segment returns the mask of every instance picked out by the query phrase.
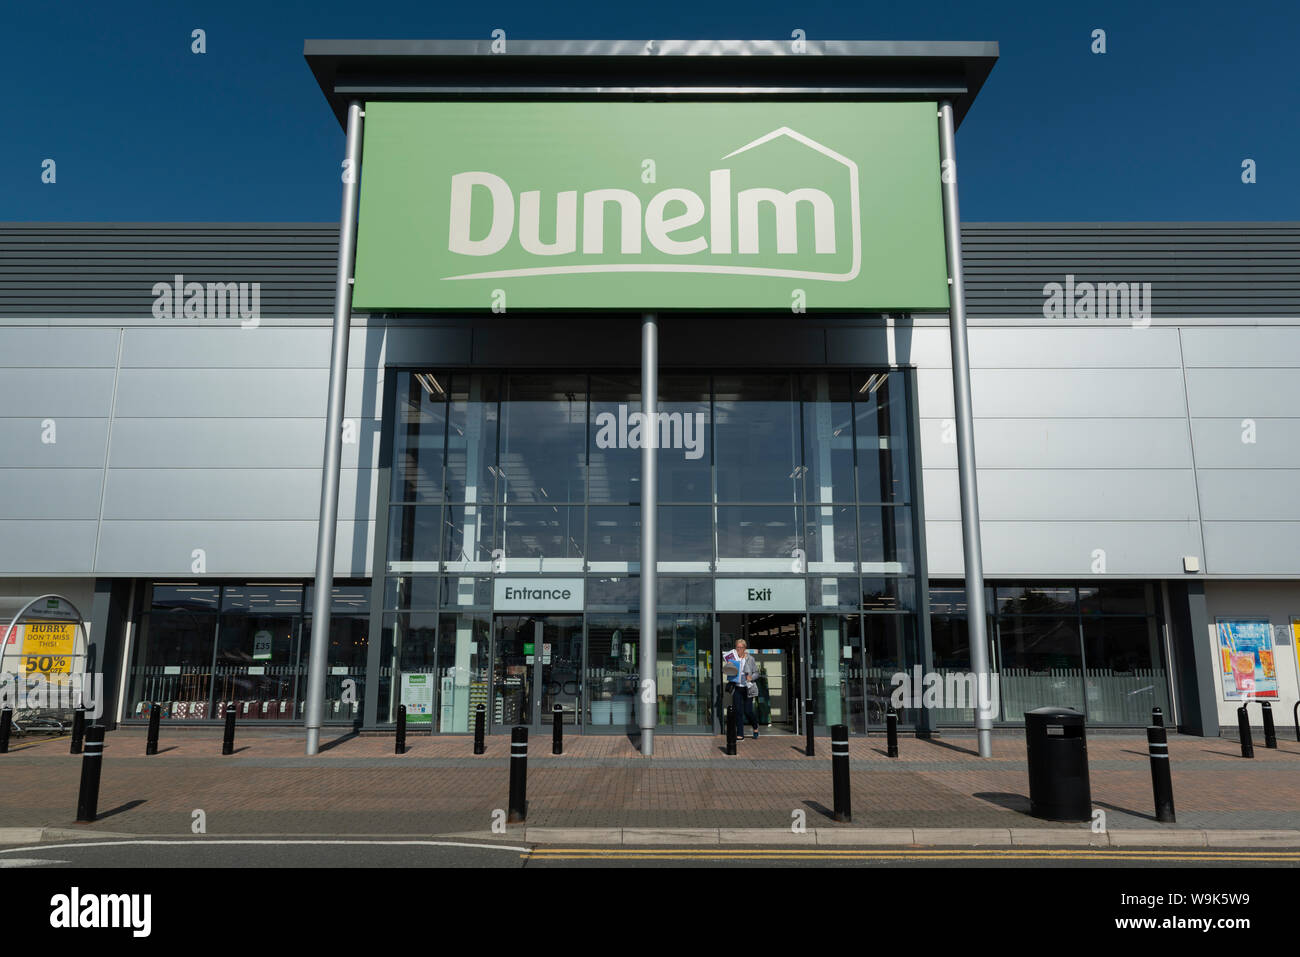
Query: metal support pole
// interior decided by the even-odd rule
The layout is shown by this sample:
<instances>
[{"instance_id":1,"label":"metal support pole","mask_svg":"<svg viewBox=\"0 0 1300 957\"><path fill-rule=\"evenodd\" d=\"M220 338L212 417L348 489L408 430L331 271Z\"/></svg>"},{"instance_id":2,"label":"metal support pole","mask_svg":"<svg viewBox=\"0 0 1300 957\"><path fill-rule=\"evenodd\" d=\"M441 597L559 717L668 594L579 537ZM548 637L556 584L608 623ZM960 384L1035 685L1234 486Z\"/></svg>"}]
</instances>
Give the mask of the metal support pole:
<instances>
[{"instance_id":1,"label":"metal support pole","mask_svg":"<svg viewBox=\"0 0 1300 957\"><path fill-rule=\"evenodd\" d=\"M1152 725L1147 730L1156 818L1159 823L1176 823L1166 729L1161 725Z\"/></svg>"},{"instance_id":2,"label":"metal support pole","mask_svg":"<svg viewBox=\"0 0 1300 957\"><path fill-rule=\"evenodd\" d=\"M336 536L341 458L341 443L349 341L360 173L362 126L362 104L354 99L348 107L346 150L348 164L344 182L336 274L336 291L324 446L311 639L309 652L305 715L307 756L317 756L324 713L324 698Z\"/></svg>"},{"instance_id":3,"label":"metal support pole","mask_svg":"<svg viewBox=\"0 0 1300 957\"><path fill-rule=\"evenodd\" d=\"M971 666L976 675L977 689L991 688L988 653L971 391L956 171L954 121L951 100L942 100L938 110L943 209L949 283L951 345L958 469ZM980 757L991 757L992 718L977 700L975 723Z\"/></svg>"},{"instance_id":4,"label":"metal support pole","mask_svg":"<svg viewBox=\"0 0 1300 957\"><path fill-rule=\"evenodd\" d=\"M642 410L640 591L640 636L638 713L642 755L653 756L653 739L658 713L658 697L656 685L657 625L657 454L659 433L657 411L658 377L658 334L656 313L645 313L642 318L641 406Z\"/></svg>"}]
</instances>

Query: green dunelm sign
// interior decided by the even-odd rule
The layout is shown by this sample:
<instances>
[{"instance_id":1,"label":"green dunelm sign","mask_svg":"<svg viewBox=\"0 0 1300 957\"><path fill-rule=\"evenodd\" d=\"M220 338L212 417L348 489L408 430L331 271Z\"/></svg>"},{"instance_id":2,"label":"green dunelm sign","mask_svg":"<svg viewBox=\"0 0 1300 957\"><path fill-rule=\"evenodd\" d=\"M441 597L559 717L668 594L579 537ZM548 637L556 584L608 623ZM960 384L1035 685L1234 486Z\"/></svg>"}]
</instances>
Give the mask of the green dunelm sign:
<instances>
[{"instance_id":1,"label":"green dunelm sign","mask_svg":"<svg viewBox=\"0 0 1300 957\"><path fill-rule=\"evenodd\" d=\"M802 302L807 309L946 310L948 306L936 109L934 103L373 103L367 103L353 306L376 311L448 309L790 309Z\"/></svg>"}]
</instances>

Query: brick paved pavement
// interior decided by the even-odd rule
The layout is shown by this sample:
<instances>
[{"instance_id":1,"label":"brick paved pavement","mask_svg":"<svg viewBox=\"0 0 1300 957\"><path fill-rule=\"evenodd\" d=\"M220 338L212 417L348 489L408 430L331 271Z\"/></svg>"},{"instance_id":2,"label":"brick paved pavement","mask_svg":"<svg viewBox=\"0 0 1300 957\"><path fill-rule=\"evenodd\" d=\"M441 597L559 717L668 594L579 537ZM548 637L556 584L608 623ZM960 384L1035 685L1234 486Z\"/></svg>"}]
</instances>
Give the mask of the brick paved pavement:
<instances>
[{"instance_id":1,"label":"brick paved pavement","mask_svg":"<svg viewBox=\"0 0 1300 957\"><path fill-rule=\"evenodd\" d=\"M492 812L507 803L509 737L489 737L486 756L472 756L472 738L411 735L406 755L394 756L392 736L350 736L329 740L319 759L305 758L301 731L240 728L235 756L220 757L220 730L164 729L160 755L144 758L144 730L128 729L108 734L98 829L143 834L189 834L192 810L205 810L208 834L441 834L487 830ZM530 827L789 827L793 810L806 811L809 827L831 827L829 739L818 739L818 757L805 757L799 737L771 736L742 742L737 757L726 757L719 738L659 736L654 759L643 759L625 736L569 736L563 756L552 756L549 735L534 738L529 764ZM887 759L881 738L852 739L854 827L1060 827L1029 817L1023 735L996 736L993 760L978 759L972 737L952 734L930 742L903 737L900 759ZM1234 740L1172 736L1170 747L1179 828L1300 828L1300 743L1285 741L1275 753L1256 743L1256 759L1242 760ZM0 826L65 826L74 818L81 759L69 755L67 739L16 739L9 755L0 756ZM1151 791L1145 737L1106 734L1089 738L1093 805L1107 811L1109 828L1155 827Z\"/></svg>"}]
</instances>

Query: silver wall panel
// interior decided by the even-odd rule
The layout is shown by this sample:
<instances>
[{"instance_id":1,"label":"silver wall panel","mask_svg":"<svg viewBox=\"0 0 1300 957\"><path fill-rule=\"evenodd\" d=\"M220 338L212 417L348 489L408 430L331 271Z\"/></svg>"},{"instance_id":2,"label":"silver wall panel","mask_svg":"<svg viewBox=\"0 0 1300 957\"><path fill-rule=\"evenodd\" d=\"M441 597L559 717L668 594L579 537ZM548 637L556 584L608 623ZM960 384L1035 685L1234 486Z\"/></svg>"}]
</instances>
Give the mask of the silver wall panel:
<instances>
[{"instance_id":1,"label":"silver wall panel","mask_svg":"<svg viewBox=\"0 0 1300 957\"><path fill-rule=\"evenodd\" d=\"M1018 521L1195 521L1197 517L1196 487L1190 470L1078 469L978 469L981 520ZM960 521L957 470L923 470L926 519Z\"/></svg>"},{"instance_id":2,"label":"silver wall panel","mask_svg":"<svg viewBox=\"0 0 1300 957\"><path fill-rule=\"evenodd\" d=\"M319 467L323 452L324 416L317 418L148 418L118 419L114 425L110 466L116 468L286 468ZM342 444L342 468L377 467L382 426L379 419L355 419L356 441Z\"/></svg>"},{"instance_id":3,"label":"silver wall panel","mask_svg":"<svg viewBox=\"0 0 1300 957\"><path fill-rule=\"evenodd\" d=\"M1107 576L1183 576L1182 557L1201 553L1198 523L1194 522L1021 522L981 521L985 571L988 578L1020 576L1103 577L1093 572L1094 550L1104 550ZM927 522L927 544L934 548L929 557L932 578L961 576L960 522Z\"/></svg>"},{"instance_id":4,"label":"silver wall panel","mask_svg":"<svg viewBox=\"0 0 1300 957\"><path fill-rule=\"evenodd\" d=\"M1244 468L1259 469L1282 468L1300 469L1300 418L1279 418L1251 417L1254 423L1253 442L1243 442L1243 437L1253 437L1242 425L1244 417L1202 418L1192 420L1192 433L1194 437L1197 466L1201 468Z\"/></svg>"},{"instance_id":5,"label":"silver wall panel","mask_svg":"<svg viewBox=\"0 0 1300 957\"><path fill-rule=\"evenodd\" d=\"M1300 522L1267 521L1257 522L1229 522L1207 521L1203 523L1206 546L1205 570L1211 574L1262 575L1286 575L1295 576L1300 568Z\"/></svg>"},{"instance_id":6,"label":"silver wall panel","mask_svg":"<svg viewBox=\"0 0 1300 957\"><path fill-rule=\"evenodd\" d=\"M330 326L316 325L295 326L266 325L245 329L234 323L206 326L147 326L127 328L123 343L122 368L293 369L306 368L329 369L332 332ZM349 341L348 368L376 367L383 336L383 327L360 326L353 329Z\"/></svg>"},{"instance_id":7,"label":"silver wall panel","mask_svg":"<svg viewBox=\"0 0 1300 957\"><path fill-rule=\"evenodd\" d=\"M1052 417L1182 417L1186 413L1181 372L1176 369L1144 369L1122 370L1098 369L1011 369L1005 370L971 369L973 407L977 418L1000 417L1023 418ZM954 409L950 370L918 370L918 398L921 417L951 417Z\"/></svg>"},{"instance_id":8,"label":"silver wall panel","mask_svg":"<svg viewBox=\"0 0 1300 957\"><path fill-rule=\"evenodd\" d=\"M1219 520L1300 522L1300 469L1198 469L1198 480L1203 516L1207 522Z\"/></svg>"},{"instance_id":9,"label":"silver wall panel","mask_svg":"<svg viewBox=\"0 0 1300 957\"><path fill-rule=\"evenodd\" d=\"M97 523L93 520L0 520L0 575L37 575L87 574L91 572L91 557L94 551Z\"/></svg>"},{"instance_id":10,"label":"silver wall panel","mask_svg":"<svg viewBox=\"0 0 1300 957\"><path fill-rule=\"evenodd\" d=\"M325 417L329 369L200 369L182 370L160 369L123 369L119 375L117 417L153 417L164 411L171 417L236 417L259 418L292 417ZM344 415L348 417L377 416L381 410L381 375L373 370L352 369L348 372Z\"/></svg>"},{"instance_id":11,"label":"silver wall panel","mask_svg":"<svg viewBox=\"0 0 1300 957\"><path fill-rule=\"evenodd\" d=\"M319 512L321 477L320 468L276 469L222 468L177 469L110 469L104 504L104 520L166 520L181 521L246 520L265 521L314 520ZM368 521L374 513L376 473L349 468L341 470L339 505L339 519ZM0 471L0 488L3 488L3 475Z\"/></svg>"},{"instance_id":12,"label":"silver wall panel","mask_svg":"<svg viewBox=\"0 0 1300 957\"><path fill-rule=\"evenodd\" d=\"M1187 373L1188 407L1193 418L1210 417L1292 417L1300 415L1300 374L1289 368L1221 369L1189 369Z\"/></svg>"},{"instance_id":13,"label":"silver wall panel","mask_svg":"<svg viewBox=\"0 0 1300 957\"><path fill-rule=\"evenodd\" d=\"M114 375L113 369L22 369L0 368L0 396L4 397L0 410L8 417L56 418L62 416L94 417L107 415L110 407Z\"/></svg>"},{"instance_id":14,"label":"silver wall panel","mask_svg":"<svg viewBox=\"0 0 1300 957\"><path fill-rule=\"evenodd\" d=\"M1180 364L1178 346L1178 330L1173 328L1110 326L1095 328L1006 328L972 327L969 331L970 359L972 368L1009 369L1093 368L1098 369L1139 368L1178 368Z\"/></svg>"},{"instance_id":15,"label":"silver wall panel","mask_svg":"<svg viewBox=\"0 0 1300 957\"><path fill-rule=\"evenodd\" d=\"M105 574L153 576L168 575L193 577L193 550L200 549L205 552L207 576L287 575L311 578L314 574L317 522L313 521L106 521L102 524L96 573ZM373 534L373 522L339 521L335 573L344 577L368 575Z\"/></svg>"},{"instance_id":16,"label":"silver wall panel","mask_svg":"<svg viewBox=\"0 0 1300 957\"><path fill-rule=\"evenodd\" d=\"M86 467L103 467L107 427L107 418L83 418L68 416L57 416L54 423L54 443L42 442L44 418L0 418L0 461L7 465L48 469Z\"/></svg>"},{"instance_id":17,"label":"silver wall panel","mask_svg":"<svg viewBox=\"0 0 1300 957\"><path fill-rule=\"evenodd\" d=\"M1182 329L1183 358L1186 367L1239 367L1256 368L1279 367L1300 367L1300 327L1267 327L1238 325L1229 327L1187 328Z\"/></svg>"},{"instance_id":18,"label":"silver wall panel","mask_svg":"<svg viewBox=\"0 0 1300 957\"><path fill-rule=\"evenodd\" d=\"M0 519L98 519L102 469L52 468L0 468Z\"/></svg>"},{"instance_id":19,"label":"silver wall panel","mask_svg":"<svg viewBox=\"0 0 1300 957\"><path fill-rule=\"evenodd\" d=\"M977 445L976 458L980 468L1145 468L1150 469L1189 468L1193 465L1185 418L1081 418L989 419L976 417L974 426ZM945 419L927 418L919 423L924 467L956 468L955 444L944 442Z\"/></svg>"},{"instance_id":20,"label":"silver wall panel","mask_svg":"<svg viewBox=\"0 0 1300 957\"><path fill-rule=\"evenodd\" d=\"M0 367L61 369L68 368L113 368L116 362L120 331L115 328L66 328L43 326L0 326Z\"/></svg>"}]
</instances>

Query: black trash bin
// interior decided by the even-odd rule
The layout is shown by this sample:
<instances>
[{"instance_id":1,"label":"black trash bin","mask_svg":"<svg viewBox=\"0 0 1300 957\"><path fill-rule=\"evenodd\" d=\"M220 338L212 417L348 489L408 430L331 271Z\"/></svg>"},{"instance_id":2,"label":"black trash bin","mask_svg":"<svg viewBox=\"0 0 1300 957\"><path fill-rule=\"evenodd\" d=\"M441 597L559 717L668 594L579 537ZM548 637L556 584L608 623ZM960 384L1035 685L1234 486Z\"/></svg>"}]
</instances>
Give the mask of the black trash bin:
<instances>
[{"instance_id":1,"label":"black trash bin","mask_svg":"<svg viewBox=\"0 0 1300 957\"><path fill-rule=\"evenodd\" d=\"M1053 821L1086 821L1091 819L1091 802L1084 714L1069 708L1046 707L1027 712L1025 716L1031 815Z\"/></svg>"}]
</instances>

